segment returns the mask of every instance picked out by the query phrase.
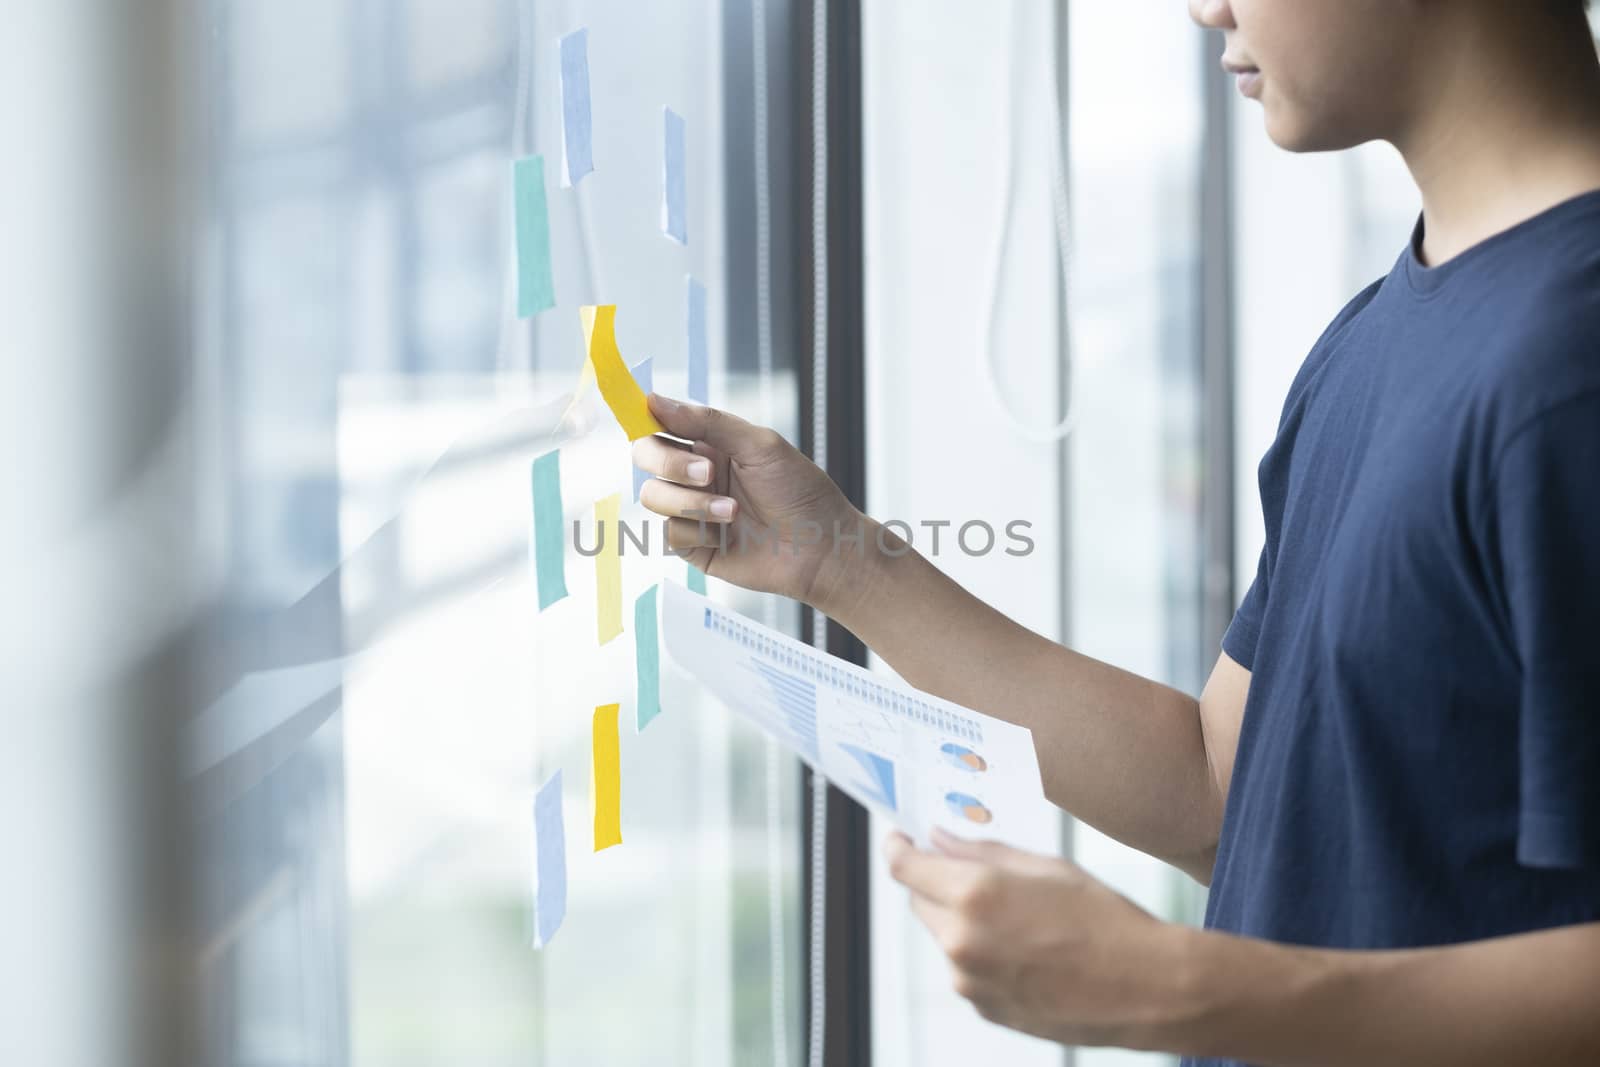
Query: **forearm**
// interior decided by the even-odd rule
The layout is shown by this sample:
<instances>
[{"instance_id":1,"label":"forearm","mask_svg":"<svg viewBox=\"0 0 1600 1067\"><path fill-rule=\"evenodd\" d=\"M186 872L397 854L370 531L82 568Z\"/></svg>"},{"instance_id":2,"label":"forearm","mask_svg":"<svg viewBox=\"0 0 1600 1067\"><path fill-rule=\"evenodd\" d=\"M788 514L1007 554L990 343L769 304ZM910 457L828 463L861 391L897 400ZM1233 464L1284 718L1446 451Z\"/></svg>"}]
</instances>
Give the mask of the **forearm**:
<instances>
[{"instance_id":1,"label":"forearm","mask_svg":"<svg viewBox=\"0 0 1600 1067\"><path fill-rule=\"evenodd\" d=\"M1129 1042L1192 1054L1235 1058L1272 1067L1340 1067L1344 1065L1426 1067L1500 1067L1509 1063L1551 1065L1600 1063L1600 923L1443 947L1400 951L1348 952L1298 948L1215 933L1183 930L1174 935L1184 941L1182 968L1193 1013L1169 1027L1160 1027Z\"/></svg>"},{"instance_id":2,"label":"forearm","mask_svg":"<svg viewBox=\"0 0 1600 1067\"><path fill-rule=\"evenodd\" d=\"M1189 696L1065 648L1034 633L980 601L888 532L891 553L877 551L879 527L870 523L862 544L821 590L819 606L867 644L911 684L949 700L1027 727L1033 732L1047 797L1068 812L1124 843L1175 863L1205 881L1220 821L1220 806L1208 767L1197 702Z\"/></svg>"}]
</instances>

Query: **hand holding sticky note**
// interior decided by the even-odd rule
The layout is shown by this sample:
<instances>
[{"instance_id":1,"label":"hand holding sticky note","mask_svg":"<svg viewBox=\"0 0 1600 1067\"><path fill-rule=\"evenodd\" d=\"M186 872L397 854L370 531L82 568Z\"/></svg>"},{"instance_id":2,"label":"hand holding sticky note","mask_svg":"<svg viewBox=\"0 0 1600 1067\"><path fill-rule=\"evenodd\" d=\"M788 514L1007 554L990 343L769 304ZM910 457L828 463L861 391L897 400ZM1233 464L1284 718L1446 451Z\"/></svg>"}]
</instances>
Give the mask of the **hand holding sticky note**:
<instances>
[{"instance_id":1,"label":"hand holding sticky note","mask_svg":"<svg viewBox=\"0 0 1600 1067\"><path fill-rule=\"evenodd\" d=\"M622 359L615 337L615 305L584 306L580 310L588 343L587 367L584 377L593 374L603 398L631 441L665 431L649 410L645 394Z\"/></svg>"}]
</instances>

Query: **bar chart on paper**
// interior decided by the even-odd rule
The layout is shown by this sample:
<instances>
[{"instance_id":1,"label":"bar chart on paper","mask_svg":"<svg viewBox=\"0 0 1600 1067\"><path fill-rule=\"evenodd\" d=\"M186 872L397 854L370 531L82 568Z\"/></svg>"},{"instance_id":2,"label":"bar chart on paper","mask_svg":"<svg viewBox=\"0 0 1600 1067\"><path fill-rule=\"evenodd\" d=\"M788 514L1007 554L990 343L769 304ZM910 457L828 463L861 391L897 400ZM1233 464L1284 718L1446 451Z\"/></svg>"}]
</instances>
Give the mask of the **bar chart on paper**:
<instances>
[{"instance_id":1,"label":"bar chart on paper","mask_svg":"<svg viewBox=\"0 0 1600 1067\"><path fill-rule=\"evenodd\" d=\"M889 817L921 842L935 825L959 834L1005 841L1013 838L1012 827L1027 825L1045 804L1030 731L943 700L829 655L754 622L670 581L662 584L661 623L665 651L671 663L733 710L779 741L857 801Z\"/></svg>"}]
</instances>

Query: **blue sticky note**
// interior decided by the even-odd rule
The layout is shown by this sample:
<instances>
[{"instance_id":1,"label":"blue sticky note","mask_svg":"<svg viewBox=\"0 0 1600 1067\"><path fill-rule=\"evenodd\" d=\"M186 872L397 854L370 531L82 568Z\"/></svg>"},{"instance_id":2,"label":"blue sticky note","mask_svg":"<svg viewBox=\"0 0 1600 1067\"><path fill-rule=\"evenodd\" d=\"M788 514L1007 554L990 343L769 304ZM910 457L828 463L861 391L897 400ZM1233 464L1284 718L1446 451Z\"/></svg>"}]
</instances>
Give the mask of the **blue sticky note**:
<instances>
[{"instance_id":1,"label":"blue sticky note","mask_svg":"<svg viewBox=\"0 0 1600 1067\"><path fill-rule=\"evenodd\" d=\"M539 457L532 465L533 547L540 611L567 595L564 571L563 515L560 482L559 449Z\"/></svg>"},{"instance_id":2,"label":"blue sticky note","mask_svg":"<svg viewBox=\"0 0 1600 1067\"><path fill-rule=\"evenodd\" d=\"M635 606L635 619L637 682L636 730L641 731L660 713L660 682L657 610L657 586L652 586L637 598Z\"/></svg>"},{"instance_id":3,"label":"blue sticky note","mask_svg":"<svg viewBox=\"0 0 1600 1067\"><path fill-rule=\"evenodd\" d=\"M561 925L565 915L567 891L562 799L562 774L558 769L538 791L535 802L535 886L534 899L536 947L546 947Z\"/></svg>"},{"instance_id":4,"label":"blue sticky note","mask_svg":"<svg viewBox=\"0 0 1600 1067\"><path fill-rule=\"evenodd\" d=\"M707 293L705 287L691 276L686 276L687 327L688 339L688 399L699 404L709 404L708 346L707 335Z\"/></svg>"},{"instance_id":5,"label":"blue sticky note","mask_svg":"<svg viewBox=\"0 0 1600 1067\"><path fill-rule=\"evenodd\" d=\"M630 370L633 377L643 391L647 394L653 390L653 368L652 359L647 357ZM652 476L636 466L633 469L633 500L638 503L642 484Z\"/></svg>"},{"instance_id":6,"label":"blue sticky note","mask_svg":"<svg viewBox=\"0 0 1600 1067\"><path fill-rule=\"evenodd\" d=\"M513 178L518 304L518 316L525 318L555 306L549 221L543 156L536 155L514 161Z\"/></svg>"},{"instance_id":7,"label":"blue sticky note","mask_svg":"<svg viewBox=\"0 0 1600 1067\"><path fill-rule=\"evenodd\" d=\"M690 590L704 596L707 591L706 575L690 563L687 568L687 585Z\"/></svg>"},{"instance_id":8,"label":"blue sticky note","mask_svg":"<svg viewBox=\"0 0 1600 1067\"><path fill-rule=\"evenodd\" d=\"M664 122L663 192L661 211L661 224L664 234L682 244L687 244L686 215L686 135L684 119L669 108L663 108Z\"/></svg>"},{"instance_id":9,"label":"blue sticky note","mask_svg":"<svg viewBox=\"0 0 1600 1067\"><path fill-rule=\"evenodd\" d=\"M577 30L561 38L559 43L562 120L563 186L576 185L582 178L593 171L591 102L587 48L587 28Z\"/></svg>"}]
</instances>

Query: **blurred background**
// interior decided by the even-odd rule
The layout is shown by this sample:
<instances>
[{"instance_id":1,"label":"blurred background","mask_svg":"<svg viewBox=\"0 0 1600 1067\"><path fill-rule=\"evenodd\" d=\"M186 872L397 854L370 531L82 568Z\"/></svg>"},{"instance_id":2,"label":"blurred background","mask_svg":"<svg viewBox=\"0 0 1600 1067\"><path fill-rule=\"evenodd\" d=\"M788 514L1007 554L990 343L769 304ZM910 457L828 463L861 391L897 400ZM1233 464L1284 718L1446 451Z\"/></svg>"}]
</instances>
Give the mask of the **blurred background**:
<instances>
[{"instance_id":1,"label":"blurred background","mask_svg":"<svg viewBox=\"0 0 1600 1067\"><path fill-rule=\"evenodd\" d=\"M632 676L623 643L594 652L591 615L556 624L530 606L527 469L532 457L560 444L565 484L631 498L626 446L592 399L571 402L583 351L576 306L616 301L623 353L653 359L661 392L685 391L684 275L710 290L711 402L780 428L881 519L1032 524L1027 557L942 550L935 562L1025 624L1098 657L1197 694L1262 543L1254 474L1293 372L1330 316L1402 251L1419 206L1403 167L1385 145L1327 158L1280 154L1215 65L1220 49L1173 3L778 0L62 0L10 8L0 46L4 533L0 923L1 1058L13 1064L286 1067L733 1064L1153 1064L1163 1057L1057 1047L991 1028L950 992L945 964L876 859L884 828L719 709L690 707L623 743L625 847L571 856L567 925L547 949L531 948L532 793L565 765L568 814L585 811L588 710L596 690ZM531 321L514 315L509 173L517 156L562 154L555 42L588 27L597 168L577 189L550 188L558 306ZM1204 889L1071 820L1043 819L1031 832L1161 916L1198 922ZM688 121L688 245L659 233L661 106ZM846 633L712 580L711 594L770 624L868 662ZM683 564L654 558L626 571L629 597Z\"/></svg>"}]
</instances>

